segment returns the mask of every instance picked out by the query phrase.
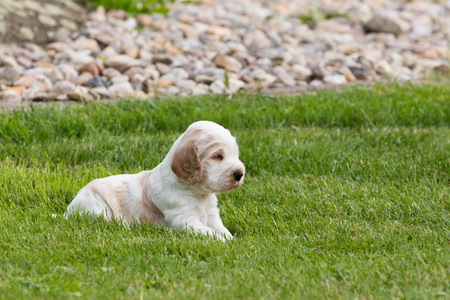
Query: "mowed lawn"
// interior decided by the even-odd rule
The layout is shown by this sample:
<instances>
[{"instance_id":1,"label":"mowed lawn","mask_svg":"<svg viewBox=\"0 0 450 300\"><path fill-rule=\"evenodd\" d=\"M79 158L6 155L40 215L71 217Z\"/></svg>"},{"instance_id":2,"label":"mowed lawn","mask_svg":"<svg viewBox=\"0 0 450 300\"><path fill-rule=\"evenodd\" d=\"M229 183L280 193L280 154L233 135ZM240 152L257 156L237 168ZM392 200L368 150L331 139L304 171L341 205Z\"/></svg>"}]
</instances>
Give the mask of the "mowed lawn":
<instances>
[{"instance_id":1,"label":"mowed lawn","mask_svg":"<svg viewBox=\"0 0 450 300\"><path fill-rule=\"evenodd\" d=\"M0 299L36 298L41 299L253 299L421 299L450 299L450 86L377 85L368 87L358 86L335 91L319 91L293 96L276 96L245 95L231 98L216 96L188 99L168 99L143 102L127 101L78 105L62 108L34 108L28 111L0 112ZM118 223L85 217L51 218L52 213L62 214L79 189L95 178L152 169L162 160L174 141L191 122L204 119L225 125L236 136L247 172L243 187L219 198L222 219L236 239L226 243L185 233L156 229L147 224L125 228Z\"/></svg>"}]
</instances>

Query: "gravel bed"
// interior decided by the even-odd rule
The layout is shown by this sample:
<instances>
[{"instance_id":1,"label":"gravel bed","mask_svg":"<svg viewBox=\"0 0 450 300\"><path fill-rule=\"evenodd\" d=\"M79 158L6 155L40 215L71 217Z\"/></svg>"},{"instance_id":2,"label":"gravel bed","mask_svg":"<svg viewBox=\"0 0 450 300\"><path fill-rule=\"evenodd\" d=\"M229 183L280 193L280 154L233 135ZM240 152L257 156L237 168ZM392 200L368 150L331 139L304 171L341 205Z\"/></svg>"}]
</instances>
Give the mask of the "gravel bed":
<instances>
[{"instance_id":1,"label":"gravel bed","mask_svg":"<svg viewBox=\"0 0 450 300\"><path fill-rule=\"evenodd\" d=\"M12 45L0 45L0 103L18 103L34 101L52 101L110 99L127 97L148 98L159 96L186 96L190 95L250 93L263 89L286 91L362 82L372 82L387 79L401 82L419 80L433 71L448 74L448 63L450 55L448 37L450 22L450 1L423 1L353 0L333 1L273 0L269 1L231 0L224 1L198 0L195 5L176 3L171 5L168 16L140 14L136 18L127 16L123 11L105 11L102 7L91 13L82 31L71 33L63 27L55 33L55 41L43 47L30 43L20 47Z\"/></svg>"}]
</instances>

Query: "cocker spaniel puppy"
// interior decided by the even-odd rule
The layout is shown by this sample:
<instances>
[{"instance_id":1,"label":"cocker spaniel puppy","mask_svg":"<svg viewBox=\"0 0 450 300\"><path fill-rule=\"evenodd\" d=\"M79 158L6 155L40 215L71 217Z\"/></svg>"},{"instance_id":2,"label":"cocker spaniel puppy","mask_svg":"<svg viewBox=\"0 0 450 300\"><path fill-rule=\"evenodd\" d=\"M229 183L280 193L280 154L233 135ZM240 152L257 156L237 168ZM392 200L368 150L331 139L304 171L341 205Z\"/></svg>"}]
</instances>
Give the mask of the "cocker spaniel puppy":
<instances>
[{"instance_id":1,"label":"cocker spaniel puppy","mask_svg":"<svg viewBox=\"0 0 450 300\"><path fill-rule=\"evenodd\" d=\"M205 121L201 121L191 124L187 129L175 142L166 157L157 167L150 171L143 171L137 174L128 174L112 176L92 181L80 190L68 207L68 212L91 213L98 216L102 215L108 220L114 218L121 219L127 223L145 221L150 222L159 227L167 225L174 228L216 237L222 240L232 239L232 235L224 226L219 215L216 193L226 193L241 186L244 180L245 168L243 163L239 159L239 152L236 140L227 129L213 122Z\"/></svg>"}]
</instances>

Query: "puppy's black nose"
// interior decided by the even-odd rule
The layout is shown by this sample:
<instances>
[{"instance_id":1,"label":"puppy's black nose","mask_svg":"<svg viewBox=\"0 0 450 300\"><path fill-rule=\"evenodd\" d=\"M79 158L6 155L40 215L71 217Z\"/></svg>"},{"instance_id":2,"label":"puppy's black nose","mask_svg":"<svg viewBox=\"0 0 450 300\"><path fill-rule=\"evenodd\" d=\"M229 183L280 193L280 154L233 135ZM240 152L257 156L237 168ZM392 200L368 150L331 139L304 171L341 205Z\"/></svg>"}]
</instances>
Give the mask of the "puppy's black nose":
<instances>
[{"instance_id":1,"label":"puppy's black nose","mask_svg":"<svg viewBox=\"0 0 450 300\"><path fill-rule=\"evenodd\" d=\"M243 173L239 172L235 172L234 175L234 177L236 181L240 181L241 177L242 179Z\"/></svg>"}]
</instances>

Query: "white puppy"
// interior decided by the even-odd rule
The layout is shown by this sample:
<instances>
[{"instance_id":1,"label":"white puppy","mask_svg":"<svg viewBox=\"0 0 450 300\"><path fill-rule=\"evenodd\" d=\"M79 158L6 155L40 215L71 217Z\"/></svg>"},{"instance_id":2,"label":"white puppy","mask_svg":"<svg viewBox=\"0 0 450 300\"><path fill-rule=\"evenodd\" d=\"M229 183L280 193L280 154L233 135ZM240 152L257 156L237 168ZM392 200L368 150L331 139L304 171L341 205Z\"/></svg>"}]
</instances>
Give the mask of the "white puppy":
<instances>
[{"instance_id":1,"label":"white puppy","mask_svg":"<svg viewBox=\"0 0 450 300\"><path fill-rule=\"evenodd\" d=\"M223 240L232 238L231 234L224 226L219 215L216 193L226 193L233 189L241 186L244 179L245 167L239 159L239 152L236 140L227 129L213 122L205 121L200 121L192 124L187 129L175 142L166 157L157 167L150 171L144 171L134 175L125 174L94 180L81 189L68 207L68 212L86 212L104 216L108 220L116 218L128 223L142 220L150 222L159 227L167 225L174 228L218 237Z\"/></svg>"}]
</instances>

